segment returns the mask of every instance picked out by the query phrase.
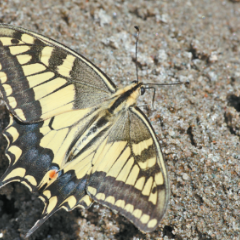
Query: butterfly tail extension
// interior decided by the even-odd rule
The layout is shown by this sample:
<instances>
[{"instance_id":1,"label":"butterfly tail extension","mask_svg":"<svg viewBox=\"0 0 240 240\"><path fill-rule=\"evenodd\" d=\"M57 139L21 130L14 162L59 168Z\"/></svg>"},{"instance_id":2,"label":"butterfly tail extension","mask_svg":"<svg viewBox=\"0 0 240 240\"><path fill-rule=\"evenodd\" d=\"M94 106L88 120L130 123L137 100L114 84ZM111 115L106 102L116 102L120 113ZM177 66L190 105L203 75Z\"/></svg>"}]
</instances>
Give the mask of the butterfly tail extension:
<instances>
[{"instance_id":1,"label":"butterfly tail extension","mask_svg":"<svg viewBox=\"0 0 240 240\"><path fill-rule=\"evenodd\" d=\"M33 234L33 232L34 232L52 215L58 210L60 209L55 209L57 210L50 212L52 213L47 215L45 216L44 216L40 219L36 221L36 222L33 226L27 233L25 236L25 238L31 237L29 236Z\"/></svg>"},{"instance_id":2,"label":"butterfly tail extension","mask_svg":"<svg viewBox=\"0 0 240 240\"><path fill-rule=\"evenodd\" d=\"M70 170L67 170L66 173L60 173L57 179L50 185L46 188L41 190L39 198L42 200L45 206L43 211L42 216L27 233L26 237L28 237L36 230L50 217L56 212L62 208L67 211L70 211L77 207L87 209L91 207L93 200L85 193L86 184L88 177L87 175L80 179L77 178L74 171Z\"/></svg>"},{"instance_id":3,"label":"butterfly tail extension","mask_svg":"<svg viewBox=\"0 0 240 240\"><path fill-rule=\"evenodd\" d=\"M61 208L65 208L64 207L60 207L58 208L54 208L51 212L43 214L41 219L37 220L35 224L33 226L27 233L25 236L27 238L31 235L47 220L56 212ZM93 200L87 195L85 195L74 208L69 208L68 212L69 211L73 210L75 207L79 207L87 209L90 208L93 202ZM65 209L66 211L66 208Z\"/></svg>"}]
</instances>

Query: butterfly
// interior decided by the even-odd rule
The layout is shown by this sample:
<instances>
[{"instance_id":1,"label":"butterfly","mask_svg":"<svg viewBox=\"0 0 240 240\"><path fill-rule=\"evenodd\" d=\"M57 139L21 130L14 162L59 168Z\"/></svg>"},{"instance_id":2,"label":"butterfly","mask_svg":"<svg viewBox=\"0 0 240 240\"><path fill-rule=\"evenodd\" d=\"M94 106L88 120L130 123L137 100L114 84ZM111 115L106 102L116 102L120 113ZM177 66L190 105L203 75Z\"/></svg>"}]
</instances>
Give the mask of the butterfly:
<instances>
[{"instance_id":1,"label":"butterfly","mask_svg":"<svg viewBox=\"0 0 240 240\"><path fill-rule=\"evenodd\" d=\"M41 217L27 233L27 238L52 215L61 208L70 211L77 207L88 209L95 201L118 212L129 220L140 230L145 233L155 230L166 212L170 194L169 179L158 139L149 121L145 115L136 105L138 97L144 94L146 85L138 81L134 81L126 87L118 88L105 73L84 57L63 45L47 37L25 29L9 25L0 24L0 91L3 100L10 113L10 121L3 133L8 143L5 153L9 161L9 166L0 180L0 187L16 180L28 187L30 191L39 191L39 196L45 206Z\"/></svg>"}]
</instances>

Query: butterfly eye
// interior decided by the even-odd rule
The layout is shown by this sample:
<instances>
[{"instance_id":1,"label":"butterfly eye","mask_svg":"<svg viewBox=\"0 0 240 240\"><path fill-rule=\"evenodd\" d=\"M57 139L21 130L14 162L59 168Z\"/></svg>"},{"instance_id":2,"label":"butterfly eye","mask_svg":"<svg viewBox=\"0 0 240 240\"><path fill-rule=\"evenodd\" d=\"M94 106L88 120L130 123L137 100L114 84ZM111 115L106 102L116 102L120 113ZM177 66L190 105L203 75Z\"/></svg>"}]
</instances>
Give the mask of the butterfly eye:
<instances>
[{"instance_id":1,"label":"butterfly eye","mask_svg":"<svg viewBox=\"0 0 240 240\"><path fill-rule=\"evenodd\" d=\"M145 87L141 87L140 91L141 93L142 96L145 92Z\"/></svg>"}]
</instances>

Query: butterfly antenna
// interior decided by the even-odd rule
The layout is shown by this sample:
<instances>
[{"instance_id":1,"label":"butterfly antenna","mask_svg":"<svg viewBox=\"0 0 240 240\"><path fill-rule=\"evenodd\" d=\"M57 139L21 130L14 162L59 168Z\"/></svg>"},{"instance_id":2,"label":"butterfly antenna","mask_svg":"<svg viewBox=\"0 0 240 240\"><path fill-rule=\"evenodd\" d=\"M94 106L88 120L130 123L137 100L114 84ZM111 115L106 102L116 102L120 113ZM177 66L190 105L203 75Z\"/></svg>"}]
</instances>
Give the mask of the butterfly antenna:
<instances>
[{"instance_id":1,"label":"butterfly antenna","mask_svg":"<svg viewBox=\"0 0 240 240\"><path fill-rule=\"evenodd\" d=\"M135 61L136 68L136 72L137 82L139 81L138 78L138 68L137 61L138 63L137 59L138 47L139 33L139 27L137 26L135 26L135 28L137 32L136 38L136 42L135 47L136 47L135 52L135 59L136 63Z\"/></svg>"},{"instance_id":2,"label":"butterfly antenna","mask_svg":"<svg viewBox=\"0 0 240 240\"><path fill-rule=\"evenodd\" d=\"M153 107L154 109L154 104L156 92L156 90L155 86L159 86L174 85L181 85L183 84L188 85L189 83L189 81L185 81L187 82L181 82L165 83L161 84L155 83L148 83L143 85L145 85L145 89L149 89L153 90L152 109ZM138 74L138 47L139 35L140 31L138 26L134 26L137 32L136 34L135 55L136 72L137 82L139 81Z\"/></svg>"},{"instance_id":3,"label":"butterfly antenna","mask_svg":"<svg viewBox=\"0 0 240 240\"><path fill-rule=\"evenodd\" d=\"M187 82L181 82L165 83L160 84L156 83L149 83L145 84L145 89L152 89L153 91L152 107L153 108L154 108L154 104L155 98L156 90L155 86L160 86L175 85L188 85L190 84L189 81L185 81Z\"/></svg>"}]
</instances>

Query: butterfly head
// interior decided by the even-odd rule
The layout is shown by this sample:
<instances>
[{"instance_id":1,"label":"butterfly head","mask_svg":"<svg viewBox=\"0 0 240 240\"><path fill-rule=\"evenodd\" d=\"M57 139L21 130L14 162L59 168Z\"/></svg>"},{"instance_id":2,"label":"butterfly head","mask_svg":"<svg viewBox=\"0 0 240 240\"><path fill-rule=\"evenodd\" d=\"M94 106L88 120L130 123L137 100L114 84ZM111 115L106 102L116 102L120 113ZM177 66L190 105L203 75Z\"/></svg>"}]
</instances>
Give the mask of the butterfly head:
<instances>
[{"instance_id":1,"label":"butterfly head","mask_svg":"<svg viewBox=\"0 0 240 240\"><path fill-rule=\"evenodd\" d=\"M136 105L137 99L139 96L144 94L145 92L145 87L143 83L142 82L134 81L132 83L125 87L118 90L113 96L113 100L110 105L109 111L112 113L118 113L118 112L126 110L131 107L135 105Z\"/></svg>"},{"instance_id":2,"label":"butterfly head","mask_svg":"<svg viewBox=\"0 0 240 240\"><path fill-rule=\"evenodd\" d=\"M139 94L140 95L144 95L146 88L144 84L143 83L136 80L135 80L131 83L133 84L135 84L133 85L140 87L138 88Z\"/></svg>"}]
</instances>

